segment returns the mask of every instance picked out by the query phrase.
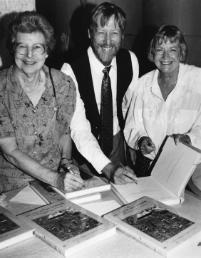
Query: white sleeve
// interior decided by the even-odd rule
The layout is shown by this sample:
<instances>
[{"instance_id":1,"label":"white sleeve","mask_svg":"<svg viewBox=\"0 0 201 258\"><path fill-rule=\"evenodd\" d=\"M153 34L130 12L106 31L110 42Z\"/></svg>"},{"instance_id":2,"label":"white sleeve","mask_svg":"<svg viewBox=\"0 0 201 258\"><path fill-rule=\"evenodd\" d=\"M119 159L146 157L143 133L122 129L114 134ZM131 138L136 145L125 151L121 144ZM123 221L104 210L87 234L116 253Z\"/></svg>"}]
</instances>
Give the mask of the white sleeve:
<instances>
[{"instance_id":1,"label":"white sleeve","mask_svg":"<svg viewBox=\"0 0 201 258\"><path fill-rule=\"evenodd\" d=\"M139 139L143 136L147 136L143 123L142 112L142 101L143 91L142 89L138 84L133 95L131 101L127 114L125 126L124 131L124 136L127 143L130 147L136 149L138 148L137 143Z\"/></svg>"},{"instance_id":2,"label":"white sleeve","mask_svg":"<svg viewBox=\"0 0 201 258\"><path fill-rule=\"evenodd\" d=\"M198 111L197 109L197 117L196 117L194 122L191 128L187 134L190 137L192 145L200 149L201 149L201 106Z\"/></svg>"},{"instance_id":3,"label":"white sleeve","mask_svg":"<svg viewBox=\"0 0 201 258\"><path fill-rule=\"evenodd\" d=\"M122 110L124 118L125 120L131 101L131 100L137 88L137 84L139 75L139 64L136 56L133 52L129 51L131 57L132 69L133 73L133 77L131 82L127 90L123 99L122 106Z\"/></svg>"},{"instance_id":4,"label":"white sleeve","mask_svg":"<svg viewBox=\"0 0 201 258\"><path fill-rule=\"evenodd\" d=\"M92 133L90 124L86 117L84 105L79 93L77 81L70 65L66 63L64 63L61 69L62 72L70 76L73 80L75 84L77 92L76 102L76 106L75 111L72 118L70 127L71 129L71 136L76 146L79 151L92 165L100 174L101 171L105 166L111 162L104 154L101 149L96 139Z\"/></svg>"}]
</instances>

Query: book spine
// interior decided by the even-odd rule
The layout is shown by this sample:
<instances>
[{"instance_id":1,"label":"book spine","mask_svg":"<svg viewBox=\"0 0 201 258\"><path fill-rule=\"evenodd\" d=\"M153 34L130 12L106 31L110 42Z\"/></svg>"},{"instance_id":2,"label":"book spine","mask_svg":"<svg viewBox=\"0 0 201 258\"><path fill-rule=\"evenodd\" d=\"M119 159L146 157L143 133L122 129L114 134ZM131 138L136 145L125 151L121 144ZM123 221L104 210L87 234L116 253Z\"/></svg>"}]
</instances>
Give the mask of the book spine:
<instances>
[{"instance_id":1,"label":"book spine","mask_svg":"<svg viewBox=\"0 0 201 258\"><path fill-rule=\"evenodd\" d=\"M54 243L54 240L50 240L49 237L47 237L43 234L40 232L35 231L34 233L36 236L47 244L61 254L65 256L65 252L64 248L63 248L57 244Z\"/></svg>"},{"instance_id":2,"label":"book spine","mask_svg":"<svg viewBox=\"0 0 201 258\"><path fill-rule=\"evenodd\" d=\"M124 205L129 203L127 201L127 200L122 196L113 184L111 184L111 189L112 191L116 196L120 202L120 204Z\"/></svg>"}]
</instances>

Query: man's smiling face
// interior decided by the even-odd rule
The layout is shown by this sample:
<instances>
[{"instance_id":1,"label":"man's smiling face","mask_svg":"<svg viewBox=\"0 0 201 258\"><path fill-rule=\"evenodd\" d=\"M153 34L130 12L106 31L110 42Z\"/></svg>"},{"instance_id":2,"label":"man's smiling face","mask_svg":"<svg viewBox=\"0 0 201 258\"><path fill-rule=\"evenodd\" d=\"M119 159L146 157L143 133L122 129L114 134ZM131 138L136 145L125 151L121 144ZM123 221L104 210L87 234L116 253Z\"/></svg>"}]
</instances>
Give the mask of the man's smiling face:
<instances>
[{"instance_id":1,"label":"man's smiling face","mask_svg":"<svg viewBox=\"0 0 201 258\"><path fill-rule=\"evenodd\" d=\"M121 30L118 24L115 20L114 16L111 16L108 21L104 26L101 26L100 21L100 15L98 18L97 26L94 30L89 33L89 36L91 40L91 45L94 52L96 56L104 66L109 66L112 60L114 56L115 57L121 46L121 44L123 37Z\"/></svg>"}]
</instances>

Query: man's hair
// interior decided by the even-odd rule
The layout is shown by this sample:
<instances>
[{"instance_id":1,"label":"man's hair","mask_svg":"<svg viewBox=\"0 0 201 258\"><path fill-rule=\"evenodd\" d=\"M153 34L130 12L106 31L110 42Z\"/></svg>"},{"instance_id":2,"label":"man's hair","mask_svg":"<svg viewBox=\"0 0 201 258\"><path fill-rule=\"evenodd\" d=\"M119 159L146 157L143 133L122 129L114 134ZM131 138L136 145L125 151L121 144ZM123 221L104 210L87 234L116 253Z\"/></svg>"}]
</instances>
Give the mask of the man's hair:
<instances>
[{"instance_id":1,"label":"man's hair","mask_svg":"<svg viewBox=\"0 0 201 258\"><path fill-rule=\"evenodd\" d=\"M89 27L90 32L94 32L93 31L98 25L98 17L100 17L100 24L101 26L105 26L110 18L113 16L114 16L115 21L119 26L121 30L122 34L124 33L126 24L126 15L122 9L113 3L105 2L97 6L92 10Z\"/></svg>"},{"instance_id":2,"label":"man's hair","mask_svg":"<svg viewBox=\"0 0 201 258\"><path fill-rule=\"evenodd\" d=\"M179 28L173 25L162 25L158 30L151 41L149 46L148 53L148 58L152 63L154 60L155 53L156 47L156 45L161 44L164 42L170 41L171 43L176 42L180 43L179 44L180 50L180 62L185 62L187 57L187 45L185 41L184 37L182 33L179 29Z\"/></svg>"},{"instance_id":3,"label":"man's hair","mask_svg":"<svg viewBox=\"0 0 201 258\"><path fill-rule=\"evenodd\" d=\"M52 51L55 45L54 30L53 28L47 20L41 15L34 11L24 11L26 12L21 12L16 15L9 25L9 32L7 42L8 49L12 52L14 51L14 48L16 44L16 37L18 32L23 33L28 33L39 32L43 34L45 39L46 48L48 53Z\"/></svg>"}]
</instances>

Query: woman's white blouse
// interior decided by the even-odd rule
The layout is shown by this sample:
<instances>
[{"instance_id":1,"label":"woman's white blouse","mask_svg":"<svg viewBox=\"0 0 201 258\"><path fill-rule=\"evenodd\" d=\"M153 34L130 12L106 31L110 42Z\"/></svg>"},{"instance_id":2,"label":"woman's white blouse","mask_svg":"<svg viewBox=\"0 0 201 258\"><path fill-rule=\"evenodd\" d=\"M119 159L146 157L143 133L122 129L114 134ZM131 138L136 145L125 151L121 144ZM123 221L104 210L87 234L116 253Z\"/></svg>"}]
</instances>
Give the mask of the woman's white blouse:
<instances>
[{"instance_id":1,"label":"woman's white blouse","mask_svg":"<svg viewBox=\"0 0 201 258\"><path fill-rule=\"evenodd\" d=\"M128 114L124 133L126 140L130 147L137 149L137 142L140 137L145 136L149 136L156 146L156 151L146 156L150 158L154 158L165 136L175 134L188 134L193 145L201 149L201 68L189 65L180 64L177 83L173 91L170 93L165 101L162 96L157 80L159 71L158 70L154 70L146 74L139 79L138 86L138 90L134 93L131 105Z\"/></svg>"}]
</instances>

